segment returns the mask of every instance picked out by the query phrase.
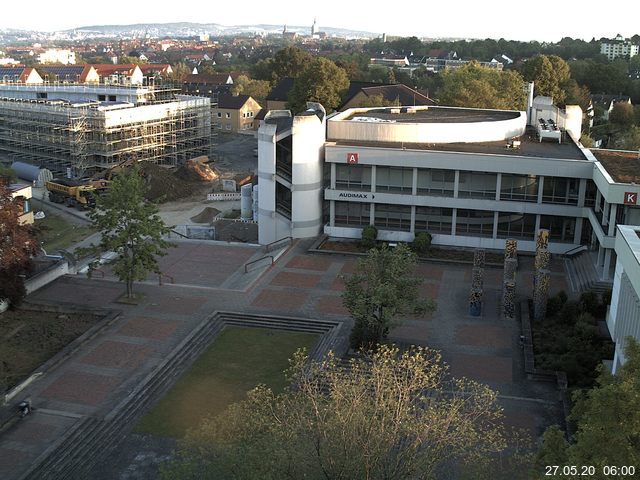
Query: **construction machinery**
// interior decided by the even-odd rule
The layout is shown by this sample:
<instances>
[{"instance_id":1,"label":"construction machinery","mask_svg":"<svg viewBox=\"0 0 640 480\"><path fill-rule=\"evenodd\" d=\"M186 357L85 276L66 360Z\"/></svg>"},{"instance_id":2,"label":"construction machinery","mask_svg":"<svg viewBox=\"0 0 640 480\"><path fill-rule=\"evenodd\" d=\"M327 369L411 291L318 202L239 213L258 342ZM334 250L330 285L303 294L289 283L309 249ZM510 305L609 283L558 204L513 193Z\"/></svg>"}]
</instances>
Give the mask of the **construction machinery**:
<instances>
[{"instance_id":1,"label":"construction machinery","mask_svg":"<svg viewBox=\"0 0 640 480\"><path fill-rule=\"evenodd\" d=\"M46 187L49 192L49 199L51 202L65 204L70 207L74 207L80 210L94 208L96 204L95 195L99 192L95 181L81 181L69 179L54 179L46 182Z\"/></svg>"}]
</instances>

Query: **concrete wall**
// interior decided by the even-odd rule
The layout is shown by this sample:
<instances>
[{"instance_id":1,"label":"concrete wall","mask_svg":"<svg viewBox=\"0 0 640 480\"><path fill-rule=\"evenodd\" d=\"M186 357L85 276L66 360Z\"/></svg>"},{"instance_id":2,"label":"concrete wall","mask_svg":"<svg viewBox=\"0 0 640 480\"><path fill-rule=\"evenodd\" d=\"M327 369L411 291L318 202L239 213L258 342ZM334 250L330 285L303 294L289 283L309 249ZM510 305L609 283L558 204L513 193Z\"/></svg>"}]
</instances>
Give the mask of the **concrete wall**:
<instances>
[{"instance_id":1,"label":"concrete wall","mask_svg":"<svg viewBox=\"0 0 640 480\"><path fill-rule=\"evenodd\" d=\"M67 260L61 260L52 267L27 280L24 284L28 295L52 282L61 276L69 273L69 266Z\"/></svg>"}]
</instances>

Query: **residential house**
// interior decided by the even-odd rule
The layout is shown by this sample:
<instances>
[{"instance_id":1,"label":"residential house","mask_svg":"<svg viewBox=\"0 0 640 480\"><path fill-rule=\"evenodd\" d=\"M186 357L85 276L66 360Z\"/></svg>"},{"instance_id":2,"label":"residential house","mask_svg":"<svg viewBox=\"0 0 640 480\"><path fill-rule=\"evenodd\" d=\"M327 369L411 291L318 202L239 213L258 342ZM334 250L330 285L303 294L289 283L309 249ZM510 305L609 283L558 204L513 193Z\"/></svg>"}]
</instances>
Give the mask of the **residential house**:
<instances>
[{"instance_id":1,"label":"residential house","mask_svg":"<svg viewBox=\"0 0 640 480\"><path fill-rule=\"evenodd\" d=\"M288 96L290 91L293 87L294 79L290 77L285 77L280 80L267 96L265 100L267 104L266 107L267 111L272 110L283 110L287 108Z\"/></svg>"},{"instance_id":2,"label":"residential house","mask_svg":"<svg viewBox=\"0 0 640 480\"><path fill-rule=\"evenodd\" d=\"M39 84L43 83L43 79L34 68L22 66L12 66L10 67L0 67L0 82L9 83Z\"/></svg>"},{"instance_id":3,"label":"residential house","mask_svg":"<svg viewBox=\"0 0 640 480\"><path fill-rule=\"evenodd\" d=\"M144 74L138 65L134 64L94 64L93 66L97 72L100 78L100 83L111 84L134 85L142 85L144 80Z\"/></svg>"},{"instance_id":4,"label":"residential house","mask_svg":"<svg viewBox=\"0 0 640 480\"><path fill-rule=\"evenodd\" d=\"M212 74L203 74L193 73L182 76L182 91L187 94L212 98L215 102L219 95L230 93L231 86L233 85L233 78L235 74L226 73Z\"/></svg>"},{"instance_id":5,"label":"residential house","mask_svg":"<svg viewBox=\"0 0 640 480\"><path fill-rule=\"evenodd\" d=\"M261 110L261 106L249 95L238 95L224 94L219 96L217 105L212 107L212 123L216 125L219 130L231 133L251 133L258 128L258 122L256 117Z\"/></svg>"},{"instance_id":6,"label":"residential house","mask_svg":"<svg viewBox=\"0 0 640 480\"><path fill-rule=\"evenodd\" d=\"M45 72L45 80L72 83L100 83L100 76L96 70L92 65L41 65L41 70Z\"/></svg>"},{"instance_id":7,"label":"residential house","mask_svg":"<svg viewBox=\"0 0 640 480\"><path fill-rule=\"evenodd\" d=\"M67 49L49 49L38 55L37 59L39 63L44 64L50 63L53 64L64 64L62 65L75 64L76 60L75 52Z\"/></svg>"},{"instance_id":8,"label":"residential house","mask_svg":"<svg viewBox=\"0 0 640 480\"><path fill-rule=\"evenodd\" d=\"M26 184L14 183L9 185L9 189L14 200L18 202L19 210L18 222L23 225L26 224L30 225L34 223L33 213L30 206L30 200L32 197L32 186Z\"/></svg>"},{"instance_id":9,"label":"residential house","mask_svg":"<svg viewBox=\"0 0 640 480\"><path fill-rule=\"evenodd\" d=\"M600 53L607 56L610 61L620 57L632 57L638 55L640 52L640 46L631 42L630 40L625 38L618 34L615 39L605 41L601 43Z\"/></svg>"},{"instance_id":10,"label":"residential house","mask_svg":"<svg viewBox=\"0 0 640 480\"><path fill-rule=\"evenodd\" d=\"M616 103L626 103L631 104L631 99L629 96L621 95L599 94L594 94L590 96L593 105L601 108L603 112L601 118L608 120L611 112L613 108Z\"/></svg>"},{"instance_id":11,"label":"residential house","mask_svg":"<svg viewBox=\"0 0 640 480\"><path fill-rule=\"evenodd\" d=\"M170 64L160 64L148 63L137 65L140 69L145 77L159 77L166 78L172 74L173 70Z\"/></svg>"}]
</instances>

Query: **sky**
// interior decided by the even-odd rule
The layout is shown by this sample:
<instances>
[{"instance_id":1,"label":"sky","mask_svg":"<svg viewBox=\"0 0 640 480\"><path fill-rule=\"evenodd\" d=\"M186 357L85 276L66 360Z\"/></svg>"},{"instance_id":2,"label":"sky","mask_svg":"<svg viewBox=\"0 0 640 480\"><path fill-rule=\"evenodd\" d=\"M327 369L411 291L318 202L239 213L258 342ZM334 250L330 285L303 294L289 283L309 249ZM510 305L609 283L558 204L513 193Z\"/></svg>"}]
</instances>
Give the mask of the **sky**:
<instances>
[{"instance_id":1,"label":"sky","mask_svg":"<svg viewBox=\"0 0 640 480\"><path fill-rule=\"evenodd\" d=\"M127 0L110 0L105 2L33 0L24 3L4 0L0 9L0 28L11 28L47 31L64 30L91 25L184 22L215 23L226 25L266 24L311 25L315 16L319 26L346 28L396 36L483 38L518 40L557 41L566 36L588 40L592 38L613 37L619 33L627 38L639 32L637 0L614 0L604 3L591 0L535 0L527 2L519 0L420 0L405 0L401 2L330 0L315 1L291 0L271 2L248 0L240 2L217 2L213 0L190 0L186 2L143 2Z\"/></svg>"}]
</instances>

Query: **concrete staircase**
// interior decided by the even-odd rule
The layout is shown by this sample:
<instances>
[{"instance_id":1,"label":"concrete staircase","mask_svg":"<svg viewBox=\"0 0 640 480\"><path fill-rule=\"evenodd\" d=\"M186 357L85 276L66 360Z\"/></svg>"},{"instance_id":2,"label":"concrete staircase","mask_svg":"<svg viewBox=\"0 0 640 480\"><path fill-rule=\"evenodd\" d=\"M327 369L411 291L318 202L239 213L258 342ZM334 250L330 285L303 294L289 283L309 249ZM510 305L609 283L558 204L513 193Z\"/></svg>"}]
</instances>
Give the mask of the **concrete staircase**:
<instances>
[{"instance_id":1,"label":"concrete staircase","mask_svg":"<svg viewBox=\"0 0 640 480\"><path fill-rule=\"evenodd\" d=\"M341 355L348 349L348 325L336 321L255 315L229 312L218 312L200 324L150 373L139 382L133 391L103 418L87 417L79 421L60 439L35 460L29 470L21 476L21 480L86 479L92 468L123 440L136 422L152 404L161 397L211 343L226 325L233 325L313 333L322 335L310 353L312 359L322 358L330 349Z\"/></svg>"},{"instance_id":2,"label":"concrete staircase","mask_svg":"<svg viewBox=\"0 0 640 480\"><path fill-rule=\"evenodd\" d=\"M588 291L593 291L600 294L606 291L611 290L612 286L612 281L604 281L600 279L599 275L594 266L590 252L583 252L579 254L571 257L565 258L565 265L575 292L580 293Z\"/></svg>"}]
</instances>

